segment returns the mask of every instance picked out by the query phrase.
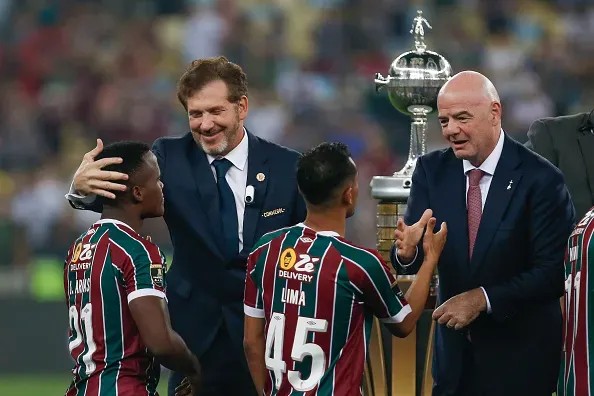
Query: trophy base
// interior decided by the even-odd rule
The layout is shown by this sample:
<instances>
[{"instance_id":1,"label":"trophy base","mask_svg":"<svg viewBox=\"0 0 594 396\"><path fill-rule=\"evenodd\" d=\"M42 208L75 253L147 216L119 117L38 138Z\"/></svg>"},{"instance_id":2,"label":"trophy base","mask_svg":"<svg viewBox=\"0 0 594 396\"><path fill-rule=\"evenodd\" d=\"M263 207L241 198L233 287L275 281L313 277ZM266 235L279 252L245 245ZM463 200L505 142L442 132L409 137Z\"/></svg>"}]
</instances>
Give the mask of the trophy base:
<instances>
[{"instance_id":1,"label":"trophy base","mask_svg":"<svg viewBox=\"0 0 594 396\"><path fill-rule=\"evenodd\" d=\"M414 169L414 163L413 166L408 174L398 174L408 168L406 167L392 176L377 176L373 177L370 183L372 197L378 200L394 202L406 205L410 193L410 189L412 185L412 169ZM404 210L400 213L404 214Z\"/></svg>"}]
</instances>

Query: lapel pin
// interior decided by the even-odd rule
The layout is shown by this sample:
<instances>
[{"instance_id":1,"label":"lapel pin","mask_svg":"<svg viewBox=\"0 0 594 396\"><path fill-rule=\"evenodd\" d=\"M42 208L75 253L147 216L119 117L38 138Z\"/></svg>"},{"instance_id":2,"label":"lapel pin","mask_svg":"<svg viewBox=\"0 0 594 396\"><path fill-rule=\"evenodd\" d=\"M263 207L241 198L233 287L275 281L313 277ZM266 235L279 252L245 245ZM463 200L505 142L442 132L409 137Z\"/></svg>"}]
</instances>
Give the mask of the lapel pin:
<instances>
[{"instance_id":1,"label":"lapel pin","mask_svg":"<svg viewBox=\"0 0 594 396\"><path fill-rule=\"evenodd\" d=\"M510 180L508 186L507 185L507 190L510 190L512 188L513 180Z\"/></svg>"},{"instance_id":2,"label":"lapel pin","mask_svg":"<svg viewBox=\"0 0 594 396\"><path fill-rule=\"evenodd\" d=\"M265 180L265 175L262 173L258 173L256 176L257 181L261 182Z\"/></svg>"}]
</instances>

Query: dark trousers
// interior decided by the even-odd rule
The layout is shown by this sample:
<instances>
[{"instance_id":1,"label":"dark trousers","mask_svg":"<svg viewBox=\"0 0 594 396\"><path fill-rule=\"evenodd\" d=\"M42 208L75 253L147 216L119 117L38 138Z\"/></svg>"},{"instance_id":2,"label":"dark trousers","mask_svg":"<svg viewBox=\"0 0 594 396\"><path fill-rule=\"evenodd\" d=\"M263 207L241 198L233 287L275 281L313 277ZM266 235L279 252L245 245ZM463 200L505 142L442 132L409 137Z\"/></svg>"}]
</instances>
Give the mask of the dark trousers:
<instances>
[{"instance_id":1,"label":"dark trousers","mask_svg":"<svg viewBox=\"0 0 594 396\"><path fill-rule=\"evenodd\" d=\"M463 352L463 358L462 371L457 388L453 391L443 389L438 383L434 383L432 391L432 396L482 396L486 393L482 392L475 367L473 353L471 344L468 341L465 345Z\"/></svg>"},{"instance_id":2,"label":"dark trousers","mask_svg":"<svg viewBox=\"0 0 594 396\"><path fill-rule=\"evenodd\" d=\"M201 396L256 396L257 394L241 348L238 349L236 343L232 342L224 325L220 327L210 347L199 359L202 367L202 387L198 395ZM168 386L168 396L174 396L176 387L180 384L184 377L181 373L172 372L169 379Z\"/></svg>"}]
</instances>

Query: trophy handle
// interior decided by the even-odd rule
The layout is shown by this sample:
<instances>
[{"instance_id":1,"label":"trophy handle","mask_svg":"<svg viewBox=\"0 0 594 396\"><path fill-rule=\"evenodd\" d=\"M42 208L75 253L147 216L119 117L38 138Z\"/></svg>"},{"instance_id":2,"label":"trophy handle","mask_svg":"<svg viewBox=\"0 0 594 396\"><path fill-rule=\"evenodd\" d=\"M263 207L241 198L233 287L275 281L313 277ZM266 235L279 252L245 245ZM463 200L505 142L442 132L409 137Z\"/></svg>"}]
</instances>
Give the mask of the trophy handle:
<instances>
[{"instance_id":1,"label":"trophy handle","mask_svg":"<svg viewBox=\"0 0 594 396\"><path fill-rule=\"evenodd\" d=\"M375 89L376 93L380 91L383 87L387 85L389 82L390 77L383 77L380 73L376 73L374 83L375 81Z\"/></svg>"}]
</instances>

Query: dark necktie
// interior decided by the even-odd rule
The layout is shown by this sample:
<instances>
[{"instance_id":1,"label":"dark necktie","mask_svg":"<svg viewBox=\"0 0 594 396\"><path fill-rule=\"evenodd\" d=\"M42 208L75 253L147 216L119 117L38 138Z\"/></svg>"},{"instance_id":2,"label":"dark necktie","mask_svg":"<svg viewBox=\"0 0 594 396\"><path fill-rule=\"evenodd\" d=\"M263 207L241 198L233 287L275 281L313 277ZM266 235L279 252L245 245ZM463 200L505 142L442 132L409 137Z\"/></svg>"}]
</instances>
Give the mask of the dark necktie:
<instances>
[{"instance_id":1,"label":"dark necktie","mask_svg":"<svg viewBox=\"0 0 594 396\"><path fill-rule=\"evenodd\" d=\"M467 196L468 224L469 248L469 257L472 257L474 246L482 215L482 197L479 184L484 174L482 170L475 168L469 172L469 186Z\"/></svg>"},{"instance_id":2,"label":"dark necktie","mask_svg":"<svg viewBox=\"0 0 594 396\"><path fill-rule=\"evenodd\" d=\"M222 159L217 159L212 163L215 168L217 176L217 184L219 196L219 201L223 227L223 232L225 240L226 252L229 257L237 256L239 247L237 210L233 193L225 177L232 164L228 159Z\"/></svg>"}]
</instances>

